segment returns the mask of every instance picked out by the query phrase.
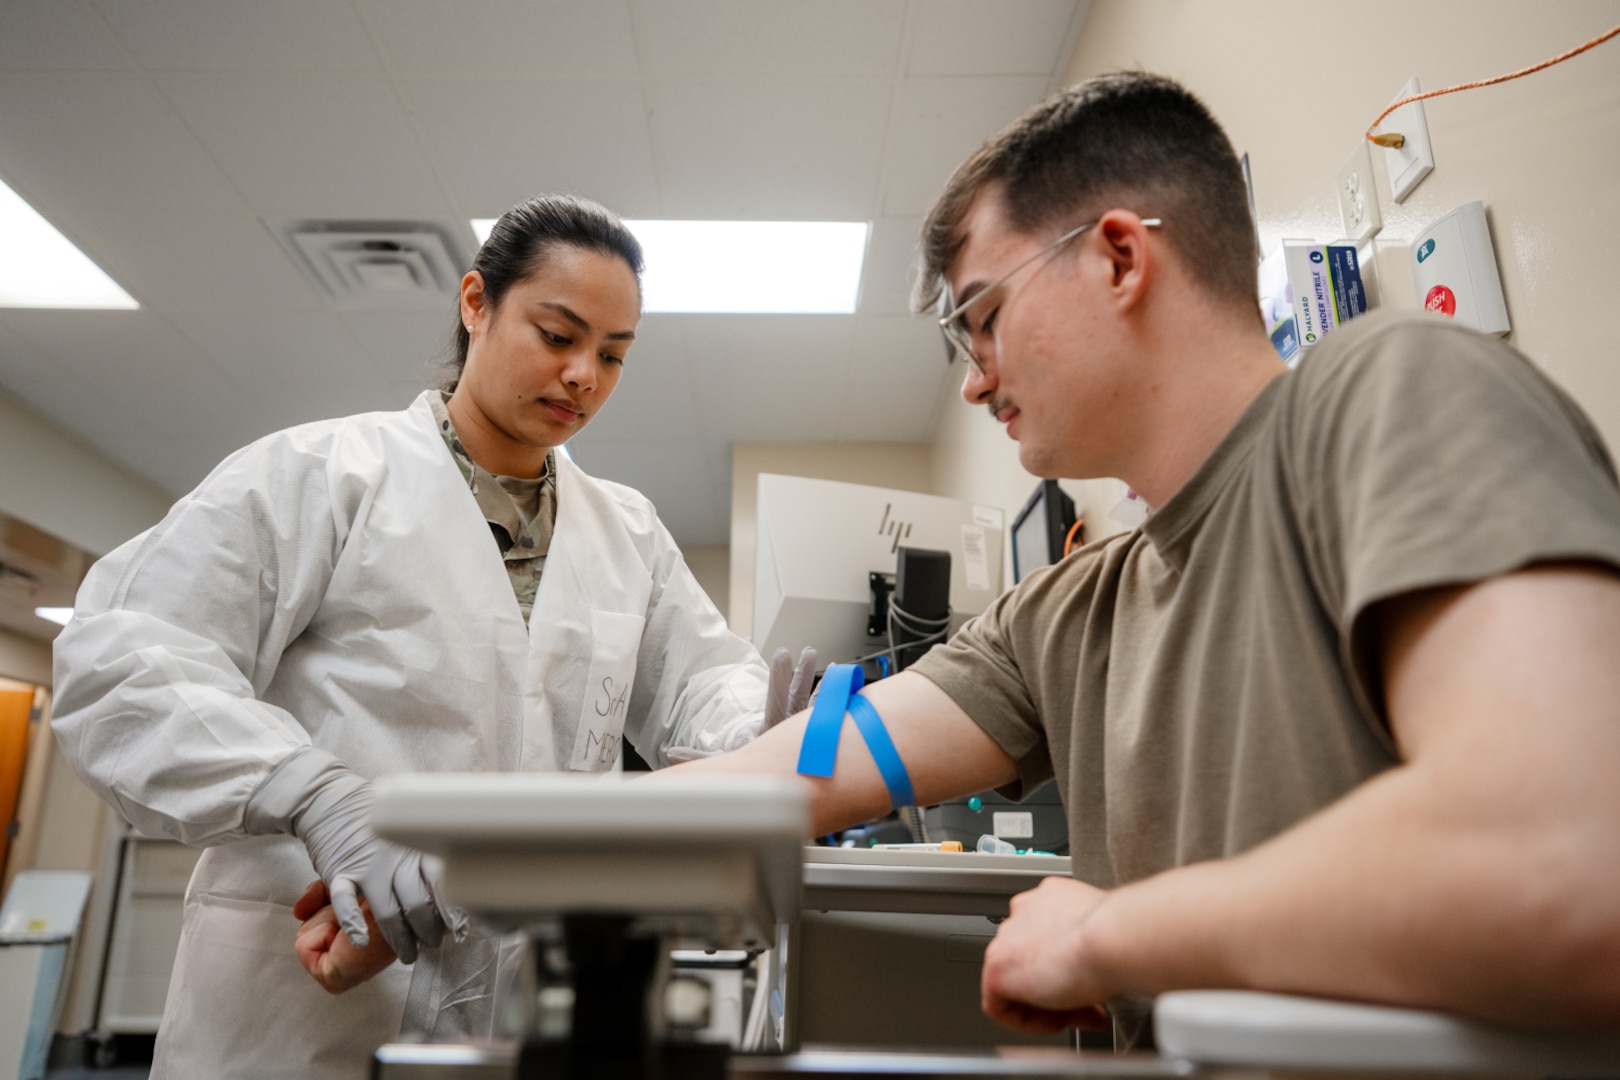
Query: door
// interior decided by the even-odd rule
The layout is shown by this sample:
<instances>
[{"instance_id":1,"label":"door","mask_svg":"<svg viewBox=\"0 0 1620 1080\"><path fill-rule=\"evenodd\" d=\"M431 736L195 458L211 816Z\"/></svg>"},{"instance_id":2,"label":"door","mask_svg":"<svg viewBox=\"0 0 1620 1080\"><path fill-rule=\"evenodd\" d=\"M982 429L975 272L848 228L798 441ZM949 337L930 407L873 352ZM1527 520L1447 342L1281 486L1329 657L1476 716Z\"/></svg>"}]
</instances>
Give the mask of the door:
<instances>
[{"instance_id":1,"label":"door","mask_svg":"<svg viewBox=\"0 0 1620 1080\"><path fill-rule=\"evenodd\" d=\"M7 681L0 684L0 820L5 826L0 836L0 876L3 872L18 828L16 816L24 768L28 755L31 716L35 695L34 688Z\"/></svg>"}]
</instances>

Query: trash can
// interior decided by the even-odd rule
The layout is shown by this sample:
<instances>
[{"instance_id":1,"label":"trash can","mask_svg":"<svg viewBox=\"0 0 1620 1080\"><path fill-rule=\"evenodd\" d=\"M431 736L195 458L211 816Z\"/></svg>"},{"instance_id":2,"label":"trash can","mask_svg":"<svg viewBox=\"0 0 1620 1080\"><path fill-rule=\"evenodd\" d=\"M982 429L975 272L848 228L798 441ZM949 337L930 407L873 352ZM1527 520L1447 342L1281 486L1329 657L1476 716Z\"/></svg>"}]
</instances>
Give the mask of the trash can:
<instances>
[{"instance_id":1,"label":"trash can","mask_svg":"<svg viewBox=\"0 0 1620 1080\"><path fill-rule=\"evenodd\" d=\"M64 1005L74 944L91 881L91 873L80 871L27 871L16 874L0 912L0 1080L43 1080L51 1042Z\"/></svg>"}]
</instances>

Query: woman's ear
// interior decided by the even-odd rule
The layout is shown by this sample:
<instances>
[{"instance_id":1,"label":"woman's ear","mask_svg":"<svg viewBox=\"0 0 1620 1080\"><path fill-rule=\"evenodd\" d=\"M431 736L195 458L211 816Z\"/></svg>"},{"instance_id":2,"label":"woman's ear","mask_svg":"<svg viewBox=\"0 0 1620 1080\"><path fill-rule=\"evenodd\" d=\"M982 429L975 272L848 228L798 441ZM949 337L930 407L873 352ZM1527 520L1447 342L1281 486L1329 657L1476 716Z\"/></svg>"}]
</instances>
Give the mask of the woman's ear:
<instances>
[{"instance_id":1,"label":"woman's ear","mask_svg":"<svg viewBox=\"0 0 1620 1080\"><path fill-rule=\"evenodd\" d=\"M466 273L462 279L460 287L460 308L462 325L471 333L487 311L487 299L484 289L484 283L481 273L475 270Z\"/></svg>"}]
</instances>

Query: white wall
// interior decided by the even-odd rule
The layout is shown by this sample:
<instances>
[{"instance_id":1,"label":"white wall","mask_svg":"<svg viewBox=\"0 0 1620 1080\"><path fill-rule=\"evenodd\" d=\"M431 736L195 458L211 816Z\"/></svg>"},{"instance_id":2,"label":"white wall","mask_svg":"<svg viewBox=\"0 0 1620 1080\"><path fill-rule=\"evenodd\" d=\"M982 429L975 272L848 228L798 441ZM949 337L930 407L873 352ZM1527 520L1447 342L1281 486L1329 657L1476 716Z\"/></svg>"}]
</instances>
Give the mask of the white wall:
<instances>
[{"instance_id":1,"label":"white wall","mask_svg":"<svg viewBox=\"0 0 1620 1080\"><path fill-rule=\"evenodd\" d=\"M137 477L76 439L64 434L0 393L0 509L99 557L160 520L174 500L149 482Z\"/></svg>"},{"instance_id":2,"label":"white wall","mask_svg":"<svg viewBox=\"0 0 1620 1080\"><path fill-rule=\"evenodd\" d=\"M761 472L849 482L931 494L929 452L926 446L836 443L796 444L763 444L739 443L733 445L732 506L730 566L729 624L734 632L746 638L751 634L757 519L757 478Z\"/></svg>"},{"instance_id":3,"label":"white wall","mask_svg":"<svg viewBox=\"0 0 1620 1080\"><path fill-rule=\"evenodd\" d=\"M1066 83L1116 69L1145 69L1177 78L1202 98L1225 127L1239 153L1250 154L1262 240L1267 247L1285 236L1337 239L1342 232L1334 190L1335 177L1367 126L1414 73L1428 90L1517 70L1564 51L1620 22L1620 3L1592 0L1534 4L1507 0L1370 0L1351 9L1276 0L1189 3L1184 0L1095 0L1079 38ZM1373 163L1384 221L1371 261L1386 307L1417 307L1403 253L1411 238L1437 216L1475 198L1486 201L1514 332L1509 340L1567 388L1593 417L1612 447L1620 446L1620 370L1613 341L1614 281L1620 250L1620 39L1551 69L1510 83L1425 101L1436 168L1401 205L1392 204L1382 162ZM956 403L945 408L933 445L934 488L940 494L991 503L1034 486L1017 466L1015 446L981 412ZM1107 481L1076 497L1090 520L1117 500L1121 486Z\"/></svg>"}]
</instances>

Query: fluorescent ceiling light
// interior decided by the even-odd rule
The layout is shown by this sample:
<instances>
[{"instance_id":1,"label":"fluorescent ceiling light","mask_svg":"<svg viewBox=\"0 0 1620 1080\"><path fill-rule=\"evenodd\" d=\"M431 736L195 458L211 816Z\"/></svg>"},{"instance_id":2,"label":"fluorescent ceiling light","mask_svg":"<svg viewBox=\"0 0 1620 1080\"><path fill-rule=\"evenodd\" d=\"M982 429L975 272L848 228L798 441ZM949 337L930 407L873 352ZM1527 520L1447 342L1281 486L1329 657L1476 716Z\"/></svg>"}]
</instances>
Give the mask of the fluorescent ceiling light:
<instances>
[{"instance_id":1,"label":"fluorescent ceiling light","mask_svg":"<svg viewBox=\"0 0 1620 1080\"><path fill-rule=\"evenodd\" d=\"M625 222L645 248L646 269L643 279L644 309L648 312L685 313L767 313L850 314L856 310L868 225L860 222L633 221ZM471 223L481 242L487 237L495 219L476 219Z\"/></svg>"},{"instance_id":2,"label":"fluorescent ceiling light","mask_svg":"<svg viewBox=\"0 0 1620 1080\"><path fill-rule=\"evenodd\" d=\"M139 304L32 207L0 181L0 302L0 307L102 309L136 309Z\"/></svg>"},{"instance_id":3,"label":"fluorescent ceiling light","mask_svg":"<svg viewBox=\"0 0 1620 1080\"><path fill-rule=\"evenodd\" d=\"M33 610L36 616L65 626L72 618L74 611L73 607L37 607Z\"/></svg>"}]
</instances>

